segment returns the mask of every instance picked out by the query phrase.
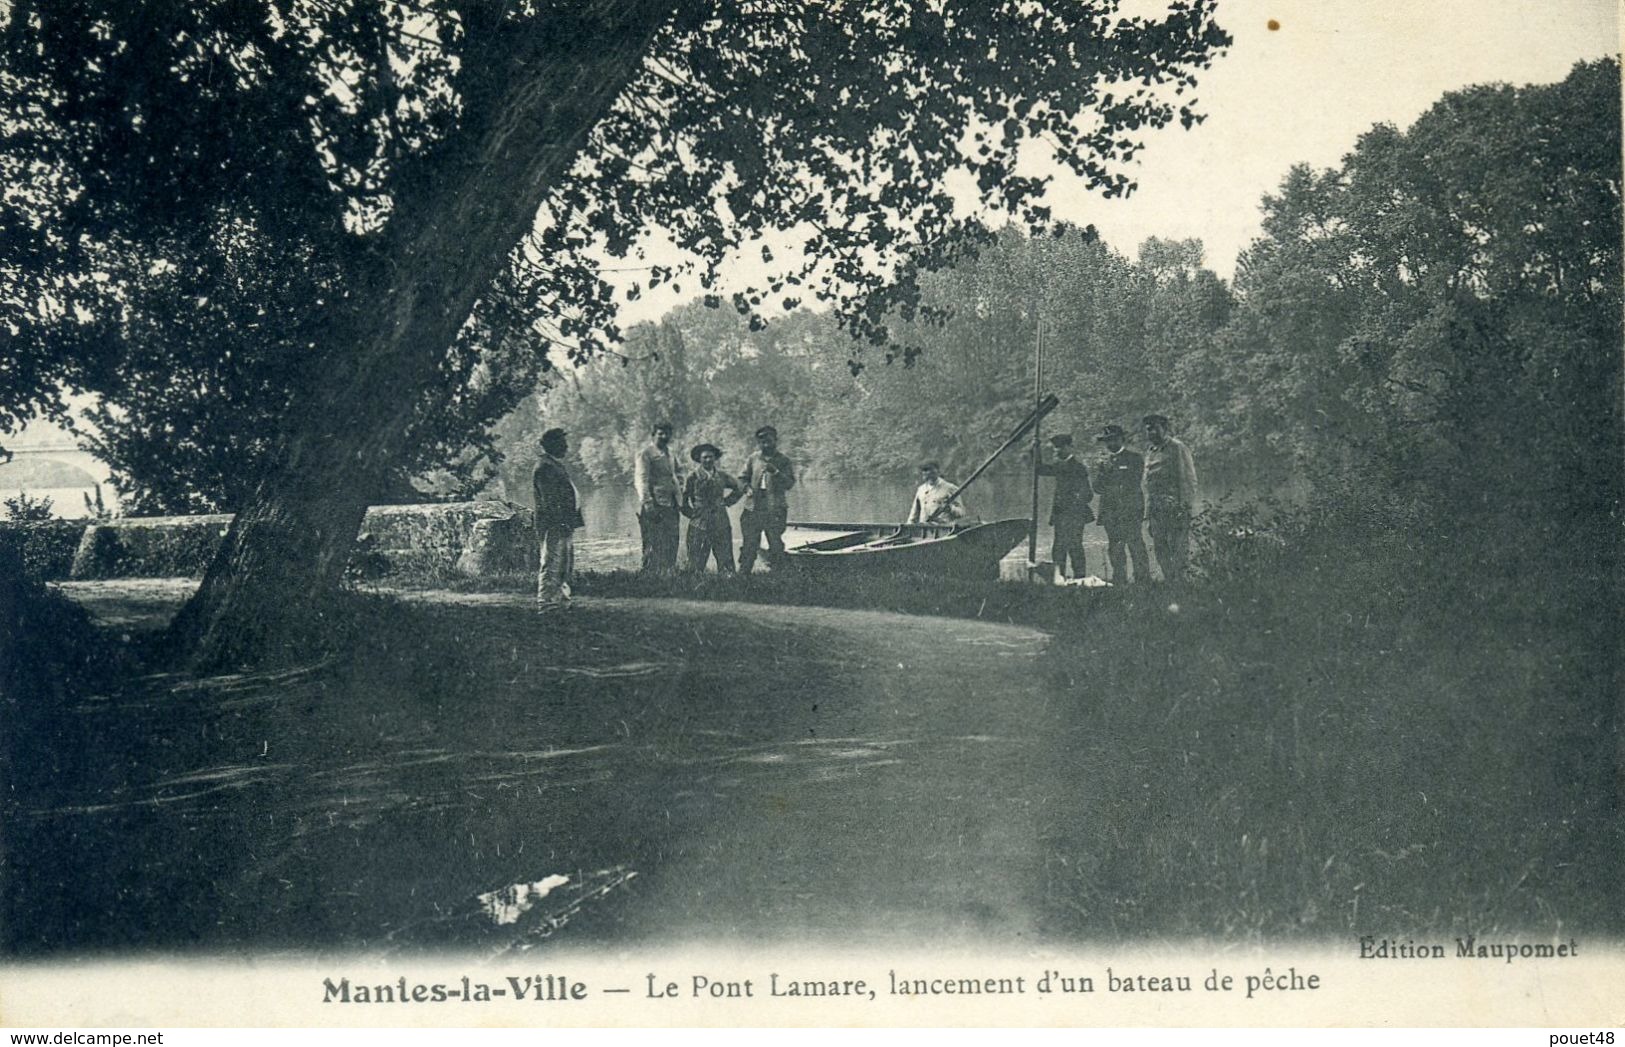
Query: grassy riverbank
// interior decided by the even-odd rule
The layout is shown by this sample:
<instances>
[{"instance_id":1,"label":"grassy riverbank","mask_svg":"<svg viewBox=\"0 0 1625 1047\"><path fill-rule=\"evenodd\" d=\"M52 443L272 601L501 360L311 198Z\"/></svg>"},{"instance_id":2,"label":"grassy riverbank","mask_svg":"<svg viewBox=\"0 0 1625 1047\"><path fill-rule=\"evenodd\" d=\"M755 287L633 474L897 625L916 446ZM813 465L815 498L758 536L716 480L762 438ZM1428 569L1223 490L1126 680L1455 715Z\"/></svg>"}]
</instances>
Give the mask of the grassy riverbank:
<instances>
[{"instance_id":1,"label":"grassy riverbank","mask_svg":"<svg viewBox=\"0 0 1625 1047\"><path fill-rule=\"evenodd\" d=\"M611 894L565 898L570 936L591 943L716 924L744 927L902 919L916 932L1020 930L1060 941L1208 937L1226 941L1472 935L1619 935L1618 651L1608 590L1572 575L1507 589L1362 568L1355 559L1284 558L1207 585L1093 592L1018 585L812 584L786 576L649 578L625 572L583 578L584 603L562 619L532 613L526 577L484 584L491 592L352 595L326 650L291 668L205 677L155 672L144 641L186 594L184 585L74 590L104 624L36 590L6 664L5 938L13 950L43 952L142 945L492 945L535 928L494 929L471 900L484 891L574 869ZM729 882L701 906L688 884Z\"/></svg>"},{"instance_id":2,"label":"grassy riverbank","mask_svg":"<svg viewBox=\"0 0 1625 1047\"><path fill-rule=\"evenodd\" d=\"M1177 611L1164 601L1127 602L1114 613L1057 632L1045 660L1058 690L1070 696L1070 743L1080 754L1075 838L1056 847L1076 859L1056 872L1050 888L1079 931L1256 937L1347 935L1442 941L1454 935L1603 936L1625 933L1618 873L1622 853L1619 709L1622 681L1616 603L1592 575L1527 577L1519 586L1482 587L1474 579L1300 566L1181 595Z\"/></svg>"}]
</instances>

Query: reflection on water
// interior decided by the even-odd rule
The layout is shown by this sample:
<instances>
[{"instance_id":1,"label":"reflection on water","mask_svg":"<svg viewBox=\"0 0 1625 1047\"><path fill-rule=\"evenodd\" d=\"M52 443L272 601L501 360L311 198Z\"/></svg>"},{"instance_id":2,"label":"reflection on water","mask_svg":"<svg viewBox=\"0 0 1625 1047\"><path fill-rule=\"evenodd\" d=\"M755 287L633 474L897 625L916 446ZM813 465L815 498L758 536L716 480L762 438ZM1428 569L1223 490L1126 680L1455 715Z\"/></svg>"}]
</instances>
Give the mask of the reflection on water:
<instances>
[{"instance_id":1,"label":"reflection on water","mask_svg":"<svg viewBox=\"0 0 1625 1047\"><path fill-rule=\"evenodd\" d=\"M798 483L789 496L791 521L820 522L901 522L907 518L915 487L908 481L814 479ZM630 487L610 486L583 490L582 506L586 527L576 535L577 568L591 571L636 568L641 560L636 498ZM992 471L977 480L965 497L970 508L981 521L1032 518L1031 477L1015 468ZM1043 478L1040 488L1038 558L1048 560L1053 534L1049 521L1053 481ZM1093 523L1084 529L1084 543L1091 572L1102 574L1105 570L1105 532ZM731 511L735 543L739 541L739 506ZM1220 497L1226 489L1215 485L1203 494L1208 499ZM1009 557L1024 560L1028 552L1025 541ZM529 495L521 496L528 505Z\"/></svg>"},{"instance_id":2,"label":"reflection on water","mask_svg":"<svg viewBox=\"0 0 1625 1047\"><path fill-rule=\"evenodd\" d=\"M900 522L906 519L915 493L912 482L816 479L800 481L791 493L790 519L811 522ZM578 566L585 571L635 567L640 559L636 499L630 487L610 486L583 490L582 506L586 527L577 537ZM1031 517L1030 481L1012 473L983 476L965 495L972 511L983 520ZM1040 520L1048 521L1049 486L1045 480ZM739 537L738 517L743 507L735 507L730 513L736 544ZM1046 522L1040 541L1049 541Z\"/></svg>"},{"instance_id":3,"label":"reflection on water","mask_svg":"<svg viewBox=\"0 0 1625 1047\"><path fill-rule=\"evenodd\" d=\"M512 884L499 890L478 895L476 899L486 914L498 925L508 925L517 922L520 917L549 895L555 887L561 887L571 882L570 877L554 874L533 883Z\"/></svg>"}]
</instances>

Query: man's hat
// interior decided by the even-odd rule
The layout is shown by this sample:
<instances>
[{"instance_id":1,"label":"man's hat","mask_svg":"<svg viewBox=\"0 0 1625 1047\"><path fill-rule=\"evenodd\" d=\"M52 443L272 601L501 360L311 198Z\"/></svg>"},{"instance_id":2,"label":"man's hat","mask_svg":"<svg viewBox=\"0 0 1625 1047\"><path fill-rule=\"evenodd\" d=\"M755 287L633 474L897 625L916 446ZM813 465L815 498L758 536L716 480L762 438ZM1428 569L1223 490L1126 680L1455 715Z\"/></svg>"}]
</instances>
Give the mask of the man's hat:
<instances>
[{"instance_id":1,"label":"man's hat","mask_svg":"<svg viewBox=\"0 0 1625 1047\"><path fill-rule=\"evenodd\" d=\"M669 434L674 431L671 422L661 420L654 423L651 427L651 433L658 431L664 431Z\"/></svg>"},{"instance_id":2,"label":"man's hat","mask_svg":"<svg viewBox=\"0 0 1625 1047\"><path fill-rule=\"evenodd\" d=\"M1074 442L1073 437L1069 434L1056 434L1049 437L1049 442L1053 445L1058 447L1065 446L1072 446Z\"/></svg>"},{"instance_id":3,"label":"man's hat","mask_svg":"<svg viewBox=\"0 0 1625 1047\"><path fill-rule=\"evenodd\" d=\"M540 438L539 443L543 445L554 444L567 438L567 431L562 428L552 428L545 431Z\"/></svg>"},{"instance_id":4,"label":"man's hat","mask_svg":"<svg viewBox=\"0 0 1625 1047\"><path fill-rule=\"evenodd\" d=\"M699 462L703 454L708 451L718 458L722 457L723 452L713 444L707 443L702 443L693 447L690 452L690 456L693 461Z\"/></svg>"},{"instance_id":5,"label":"man's hat","mask_svg":"<svg viewBox=\"0 0 1625 1047\"><path fill-rule=\"evenodd\" d=\"M1167 416L1153 413L1145 415L1142 423L1147 425L1154 424L1167 428L1171 427L1171 422Z\"/></svg>"},{"instance_id":6,"label":"man's hat","mask_svg":"<svg viewBox=\"0 0 1625 1047\"><path fill-rule=\"evenodd\" d=\"M777 437L778 433L775 427L771 425L765 425L756 430L755 437L759 439L766 435L770 435Z\"/></svg>"},{"instance_id":7,"label":"man's hat","mask_svg":"<svg viewBox=\"0 0 1625 1047\"><path fill-rule=\"evenodd\" d=\"M1097 442L1103 442L1115 437L1121 440L1126 438L1126 432L1120 425L1114 424L1107 424L1101 431L1097 437Z\"/></svg>"},{"instance_id":8,"label":"man's hat","mask_svg":"<svg viewBox=\"0 0 1625 1047\"><path fill-rule=\"evenodd\" d=\"M934 460L926 460L920 463L919 469L922 471L931 470L940 472L940 465L938 461Z\"/></svg>"}]
</instances>

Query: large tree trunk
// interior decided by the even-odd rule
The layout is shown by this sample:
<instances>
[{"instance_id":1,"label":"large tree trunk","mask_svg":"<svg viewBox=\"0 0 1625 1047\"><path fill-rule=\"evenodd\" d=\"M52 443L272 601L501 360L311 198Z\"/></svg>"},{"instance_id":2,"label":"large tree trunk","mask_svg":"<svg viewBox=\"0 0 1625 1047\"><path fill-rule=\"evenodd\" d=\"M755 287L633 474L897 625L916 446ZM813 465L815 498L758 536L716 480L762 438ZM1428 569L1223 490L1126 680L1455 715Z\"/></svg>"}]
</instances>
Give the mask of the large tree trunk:
<instances>
[{"instance_id":1,"label":"large tree trunk","mask_svg":"<svg viewBox=\"0 0 1625 1047\"><path fill-rule=\"evenodd\" d=\"M172 625L170 637L200 665L219 666L279 656L285 644L301 644L340 583L368 501L400 453L408 427L442 359L479 296L485 293L532 222L550 186L573 164L589 132L637 72L650 43L674 10L673 0L598 0L534 26L492 28L462 56L469 71L461 129L404 179L376 266L350 290L350 307L331 323L318 383L298 406L280 462L236 518L197 592Z\"/></svg>"}]
</instances>

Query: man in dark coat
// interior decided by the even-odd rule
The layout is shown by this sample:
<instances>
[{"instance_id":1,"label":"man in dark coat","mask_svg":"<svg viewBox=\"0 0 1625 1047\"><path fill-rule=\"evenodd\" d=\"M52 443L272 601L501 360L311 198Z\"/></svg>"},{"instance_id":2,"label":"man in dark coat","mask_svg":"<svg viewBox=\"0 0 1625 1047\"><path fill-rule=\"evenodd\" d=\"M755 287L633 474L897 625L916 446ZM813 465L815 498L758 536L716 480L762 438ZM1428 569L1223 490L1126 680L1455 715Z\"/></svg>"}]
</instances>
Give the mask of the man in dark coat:
<instances>
[{"instance_id":1,"label":"man in dark coat","mask_svg":"<svg viewBox=\"0 0 1625 1047\"><path fill-rule=\"evenodd\" d=\"M562 610L570 605L573 570L573 531L582 527L584 522L578 507L578 495L563 459L568 452L567 434L563 429L555 428L545 431L540 442L542 453L533 476L535 523L540 545L540 561L538 583L538 607L544 611Z\"/></svg>"},{"instance_id":2,"label":"man in dark coat","mask_svg":"<svg viewBox=\"0 0 1625 1047\"><path fill-rule=\"evenodd\" d=\"M1082 537L1084 527L1094 519L1090 506L1092 491L1087 466L1073 454L1073 438L1066 433L1050 437L1056 456L1051 463L1038 462L1037 474L1056 477L1050 522L1054 529L1052 559L1057 573L1065 577L1070 560L1072 577L1080 578L1087 575Z\"/></svg>"},{"instance_id":3,"label":"man in dark coat","mask_svg":"<svg viewBox=\"0 0 1625 1047\"><path fill-rule=\"evenodd\" d=\"M740 518L742 540L739 564L740 572L747 575L752 572L764 536L768 545L768 564L775 569L782 565L785 549L782 537L787 527L788 507L786 493L795 483L794 469L789 459L777 449L777 432L775 427L767 424L756 431L758 450L750 455L739 478L747 493L745 505Z\"/></svg>"},{"instance_id":4,"label":"man in dark coat","mask_svg":"<svg viewBox=\"0 0 1625 1047\"><path fill-rule=\"evenodd\" d=\"M1148 553L1143 534L1145 496L1143 486L1144 460L1141 455L1125 446L1126 433L1122 427L1112 424L1104 427L1096 440L1105 443L1108 454L1096 465L1094 488L1099 497L1098 518L1107 535L1111 581L1118 585L1130 584L1124 548L1133 560L1133 583L1150 581Z\"/></svg>"}]
</instances>

